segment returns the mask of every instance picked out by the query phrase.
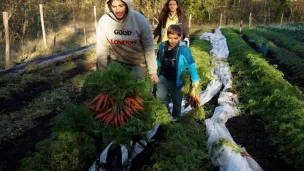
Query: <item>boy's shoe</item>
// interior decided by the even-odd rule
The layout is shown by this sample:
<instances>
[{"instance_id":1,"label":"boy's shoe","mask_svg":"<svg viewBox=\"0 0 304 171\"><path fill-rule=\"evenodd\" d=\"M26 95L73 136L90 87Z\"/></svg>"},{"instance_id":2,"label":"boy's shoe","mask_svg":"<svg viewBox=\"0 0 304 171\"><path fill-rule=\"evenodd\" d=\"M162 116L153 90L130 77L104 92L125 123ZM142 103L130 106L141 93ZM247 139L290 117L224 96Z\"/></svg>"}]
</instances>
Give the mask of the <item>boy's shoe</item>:
<instances>
[{"instance_id":1,"label":"boy's shoe","mask_svg":"<svg viewBox=\"0 0 304 171\"><path fill-rule=\"evenodd\" d=\"M171 122L179 122L180 120L180 118L176 117L169 116L171 117L169 118Z\"/></svg>"}]
</instances>

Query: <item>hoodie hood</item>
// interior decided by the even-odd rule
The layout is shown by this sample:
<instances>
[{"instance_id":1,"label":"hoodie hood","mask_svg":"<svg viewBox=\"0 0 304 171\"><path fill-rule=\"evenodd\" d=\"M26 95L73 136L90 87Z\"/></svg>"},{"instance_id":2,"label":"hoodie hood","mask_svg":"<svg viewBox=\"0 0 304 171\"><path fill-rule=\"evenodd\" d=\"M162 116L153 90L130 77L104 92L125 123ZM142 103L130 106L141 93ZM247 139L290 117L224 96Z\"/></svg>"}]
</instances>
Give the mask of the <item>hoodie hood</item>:
<instances>
[{"instance_id":1,"label":"hoodie hood","mask_svg":"<svg viewBox=\"0 0 304 171\"><path fill-rule=\"evenodd\" d=\"M131 1L129 0L120 0L123 2L127 5L128 11L128 13L131 9ZM106 7L107 11L108 14L111 10L109 4L108 4L110 0L106 0L107 9Z\"/></svg>"}]
</instances>

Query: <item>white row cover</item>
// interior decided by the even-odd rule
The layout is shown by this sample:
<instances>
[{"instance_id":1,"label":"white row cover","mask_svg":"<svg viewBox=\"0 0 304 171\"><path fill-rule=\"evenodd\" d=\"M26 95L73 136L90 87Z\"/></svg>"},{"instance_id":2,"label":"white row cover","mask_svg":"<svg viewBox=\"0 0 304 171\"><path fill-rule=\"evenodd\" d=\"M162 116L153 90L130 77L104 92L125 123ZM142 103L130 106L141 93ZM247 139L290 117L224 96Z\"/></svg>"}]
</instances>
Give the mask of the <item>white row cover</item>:
<instances>
[{"instance_id":1,"label":"white row cover","mask_svg":"<svg viewBox=\"0 0 304 171\"><path fill-rule=\"evenodd\" d=\"M212 117L205 120L206 127L206 131L208 138L207 146L209 155L211 158L212 162L215 166L219 166L221 171L262 171L262 169L256 161L248 154L244 148L242 148L236 144L225 125L228 119L240 114L240 110L237 108L238 102L237 96L231 92L227 92L232 86L232 78L228 63L223 61L228 57L229 53L225 37L221 33L220 29L216 29L215 33L203 33L200 37L200 39L209 40L212 45L212 49L209 53L213 56L212 62L213 66L212 70L213 80L208 85L205 91L200 96L200 101L201 105L205 104L213 97L220 92L218 100L219 107L216 107Z\"/></svg>"},{"instance_id":2,"label":"white row cover","mask_svg":"<svg viewBox=\"0 0 304 171\"><path fill-rule=\"evenodd\" d=\"M122 161L122 165L127 165L129 161L130 161L136 156L143 151L145 147L143 147L138 143L136 143L134 149L130 150L128 150L126 146L122 144L120 144L121 152L122 156L121 157ZM106 147L100 155L99 161L100 159L100 164L106 164L107 158L108 153L109 149L113 143L115 143L117 142L113 141ZM153 128L149 131L148 131L146 135L146 139L149 141L156 133L160 125L159 123L156 123ZM95 161L89 169L88 171L95 171L96 161ZM140 140L141 143L146 146L147 144L146 140ZM129 157L129 152L133 153L132 154L130 160ZM102 168L99 168L99 171L106 171Z\"/></svg>"},{"instance_id":3,"label":"white row cover","mask_svg":"<svg viewBox=\"0 0 304 171\"><path fill-rule=\"evenodd\" d=\"M200 37L200 39L208 40L210 41L212 46L212 50L210 52L211 55L216 58L224 59L228 57L229 53L228 47L227 46L226 39L222 34L220 30L221 29L217 29L216 28L215 33L206 33L208 32L203 33Z\"/></svg>"}]
</instances>

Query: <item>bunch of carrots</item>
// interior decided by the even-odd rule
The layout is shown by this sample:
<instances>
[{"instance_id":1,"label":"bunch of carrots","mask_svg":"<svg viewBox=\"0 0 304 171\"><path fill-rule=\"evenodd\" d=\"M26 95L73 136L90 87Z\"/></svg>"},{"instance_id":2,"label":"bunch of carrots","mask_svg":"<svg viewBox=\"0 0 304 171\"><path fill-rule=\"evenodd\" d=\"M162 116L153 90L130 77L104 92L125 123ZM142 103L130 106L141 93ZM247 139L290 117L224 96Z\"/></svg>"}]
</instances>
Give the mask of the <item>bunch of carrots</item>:
<instances>
[{"instance_id":1,"label":"bunch of carrots","mask_svg":"<svg viewBox=\"0 0 304 171\"><path fill-rule=\"evenodd\" d=\"M189 107L187 106L191 105L191 107L198 109L200 105L200 101L199 96L195 93L195 89L192 89L191 94L190 92L190 96L187 101L185 105L185 107Z\"/></svg>"},{"instance_id":2,"label":"bunch of carrots","mask_svg":"<svg viewBox=\"0 0 304 171\"><path fill-rule=\"evenodd\" d=\"M94 111L95 117L96 119L100 119L104 121L106 125L111 125L117 127L123 127L123 126L127 121L129 119L135 115L139 110L143 110L143 103L141 98L137 95L136 95L132 97L127 97L125 98L123 103L123 107L120 107L119 110L114 110L114 106L116 105L116 102L107 95L106 94L100 93L88 104L86 105L90 110Z\"/></svg>"}]
</instances>

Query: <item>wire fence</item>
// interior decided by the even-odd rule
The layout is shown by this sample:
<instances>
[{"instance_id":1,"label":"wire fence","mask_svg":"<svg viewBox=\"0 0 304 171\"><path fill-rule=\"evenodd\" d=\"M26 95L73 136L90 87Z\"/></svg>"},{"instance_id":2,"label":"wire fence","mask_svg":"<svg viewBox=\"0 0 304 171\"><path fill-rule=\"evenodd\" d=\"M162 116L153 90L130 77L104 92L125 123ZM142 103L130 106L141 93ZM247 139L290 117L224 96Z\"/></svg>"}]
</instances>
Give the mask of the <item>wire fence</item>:
<instances>
[{"instance_id":1,"label":"wire fence","mask_svg":"<svg viewBox=\"0 0 304 171\"><path fill-rule=\"evenodd\" d=\"M50 55L76 47L82 46L95 43L95 36L96 26L99 18L104 12L104 6L100 5L98 6L90 4L85 4L80 6L72 5L69 7L65 7L63 2L55 5L41 4L31 5L24 8L19 11L2 11L0 17L0 70L5 68L7 69L16 65L33 59L42 56Z\"/></svg>"}]
</instances>

